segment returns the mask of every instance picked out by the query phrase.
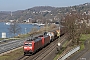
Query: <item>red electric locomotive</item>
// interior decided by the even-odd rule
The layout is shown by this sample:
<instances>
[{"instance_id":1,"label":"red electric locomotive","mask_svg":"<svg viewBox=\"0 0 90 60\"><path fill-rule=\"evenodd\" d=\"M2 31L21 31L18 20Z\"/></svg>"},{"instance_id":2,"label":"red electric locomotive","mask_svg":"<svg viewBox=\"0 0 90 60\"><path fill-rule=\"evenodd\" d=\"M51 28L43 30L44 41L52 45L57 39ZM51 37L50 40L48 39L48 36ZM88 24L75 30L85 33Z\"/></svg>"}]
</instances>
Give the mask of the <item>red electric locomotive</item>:
<instances>
[{"instance_id":1,"label":"red electric locomotive","mask_svg":"<svg viewBox=\"0 0 90 60\"><path fill-rule=\"evenodd\" d=\"M38 37L31 40L28 40L24 42L24 46L23 47L24 51L24 55L28 54L32 54L36 52L38 49L42 48L42 39Z\"/></svg>"},{"instance_id":2,"label":"red electric locomotive","mask_svg":"<svg viewBox=\"0 0 90 60\"><path fill-rule=\"evenodd\" d=\"M46 35L41 35L37 37L36 37L33 39L28 40L24 42L24 46L23 47L24 51L24 55L28 54L32 54L31 55L37 51L41 48L42 48L48 44L50 43L50 36Z\"/></svg>"}]
</instances>

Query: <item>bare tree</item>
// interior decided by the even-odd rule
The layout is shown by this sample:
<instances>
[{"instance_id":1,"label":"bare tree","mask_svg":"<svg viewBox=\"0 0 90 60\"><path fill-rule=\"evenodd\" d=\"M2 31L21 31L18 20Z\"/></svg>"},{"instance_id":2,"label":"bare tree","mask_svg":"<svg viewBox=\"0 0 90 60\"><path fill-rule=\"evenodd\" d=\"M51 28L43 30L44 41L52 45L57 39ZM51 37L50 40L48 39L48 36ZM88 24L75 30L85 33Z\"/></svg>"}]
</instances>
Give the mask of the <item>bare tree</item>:
<instances>
[{"instance_id":1,"label":"bare tree","mask_svg":"<svg viewBox=\"0 0 90 60\"><path fill-rule=\"evenodd\" d=\"M72 45L77 44L79 44L79 42L81 35L83 32L83 28L86 28L86 24L82 21L84 21L84 19L82 20L83 17L82 14L80 14L76 12L71 12L70 14L66 15L66 16L64 20L64 25L66 28L67 32L69 36L69 40L72 40L72 44L71 42ZM84 31L85 31L85 30L84 29Z\"/></svg>"},{"instance_id":2,"label":"bare tree","mask_svg":"<svg viewBox=\"0 0 90 60\"><path fill-rule=\"evenodd\" d=\"M16 22L12 22L14 23L11 23L8 29L10 34L14 34L15 37L15 34L17 34L21 32L21 28Z\"/></svg>"}]
</instances>

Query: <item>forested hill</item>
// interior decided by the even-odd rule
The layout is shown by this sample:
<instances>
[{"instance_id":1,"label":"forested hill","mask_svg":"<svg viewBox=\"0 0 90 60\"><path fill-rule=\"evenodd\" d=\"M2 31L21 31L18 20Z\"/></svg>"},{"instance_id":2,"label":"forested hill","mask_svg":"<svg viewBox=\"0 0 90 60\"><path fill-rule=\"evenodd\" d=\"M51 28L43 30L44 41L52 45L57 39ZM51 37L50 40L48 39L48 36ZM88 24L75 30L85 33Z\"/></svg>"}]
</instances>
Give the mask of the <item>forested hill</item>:
<instances>
[{"instance_id":1,"label":"forested hill","mask_svg":"<svg viewBox=\"0 0 90 60\"><path fill-rule=\"evenodd\" d=\"M38 6L28 9L29 10L38 12L47 10L50 11L51 11L57 8L49 6L48 6Z\"/></svg>"},{"instance_id":2,"label":"forested hill","mask_svg":"<svg viewBox=\"0 0 90 60\"><path fill-rule=\"evenodd\" d=\"M5 11L1 11L0 14L0 20L9 20L13 19L21 21L21 20L25 20L29 18L35 19L39 18L39 19L43 17L48 18L52 19L51 18L51 15L53 15L53 17L57 15L59 13L64 14L68 13L73 10L77 11L78 12L86 12L88 14L90 10L90 3L87 3L78 5L73 6L63 7L58 7L44 6L38 6L30 8L23 10L13 11L15 12ZM12 12L12 16L11 15Z\"/></svg>"}]
</instances>

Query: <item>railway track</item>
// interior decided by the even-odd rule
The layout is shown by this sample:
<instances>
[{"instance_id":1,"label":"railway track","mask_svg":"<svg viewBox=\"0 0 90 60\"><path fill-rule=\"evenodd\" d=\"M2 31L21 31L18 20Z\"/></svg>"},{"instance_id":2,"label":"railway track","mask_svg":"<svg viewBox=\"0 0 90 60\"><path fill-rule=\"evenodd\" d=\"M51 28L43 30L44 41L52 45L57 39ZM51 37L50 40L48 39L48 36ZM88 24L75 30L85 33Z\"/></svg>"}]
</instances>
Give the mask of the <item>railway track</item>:
<instances>
[{"instance_id":1,"label":"railway track","mask_svg":"<svg viewBox=\"0 0 90 60\"><path fill-rule=\"evenodd\" d=\"M71 56L66 59L67 60L85 60L85 58L83 59L82 57L89 52L90 52L90 46L89 48L90 44L90 43L84 42L85 49L81 51L77 52ZM87 58L86 60L88 60ZM89 60L90 60L90 59L89 58Z\"/></svg>"},{"instance_id":2,"label":"railway track","mask_svg":"<svg viewBox=\"0 0 90 60\"><path fill-rule=\"evenodd\" d=\"M89 52L90 52L90 46L89 48L90 44L90 43L87 43L86 41L85 45L85 49L81 55L76 59L79 60L86 60L84 59L88 60L90 60L82 57Z\"/></svg>"},{"instance_id":3,"label":"railway track","mask_svg":"<svg viewBox=\"0 0 90 60\"><path fill-rule=\"evenodd\" d=\"M39 51L35 54L31 56L23 56L17 60L45 60L46 57L50 55L50 53L54 52L52 51L56 49L57 45L57 43L58 39L57 39L51 43L47 46L43 48L43 49ZM64 39L68 36L66 35L63 36L59 39L61 39L60 41L61 45L66 39Z\"/></svg>"}]
</instances>

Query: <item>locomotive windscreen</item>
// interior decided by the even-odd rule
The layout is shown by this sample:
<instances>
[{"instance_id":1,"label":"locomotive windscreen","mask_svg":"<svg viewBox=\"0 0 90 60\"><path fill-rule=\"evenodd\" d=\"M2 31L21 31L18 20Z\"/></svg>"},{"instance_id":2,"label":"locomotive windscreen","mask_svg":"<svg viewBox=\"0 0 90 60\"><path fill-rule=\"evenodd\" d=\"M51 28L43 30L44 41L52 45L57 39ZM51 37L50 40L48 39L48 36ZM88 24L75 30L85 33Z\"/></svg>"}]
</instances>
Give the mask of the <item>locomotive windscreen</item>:
<instances>
[{"instance_id":1,"label":"locomotive windscreen","mask_svg":"<svg viewBox=\"0 0 90 60\"><path fill-rule=\"evenodd\" d=\"M32 44L30 43L25 43L25 46L32 46Z\"/></svg>"}]
</instances>

